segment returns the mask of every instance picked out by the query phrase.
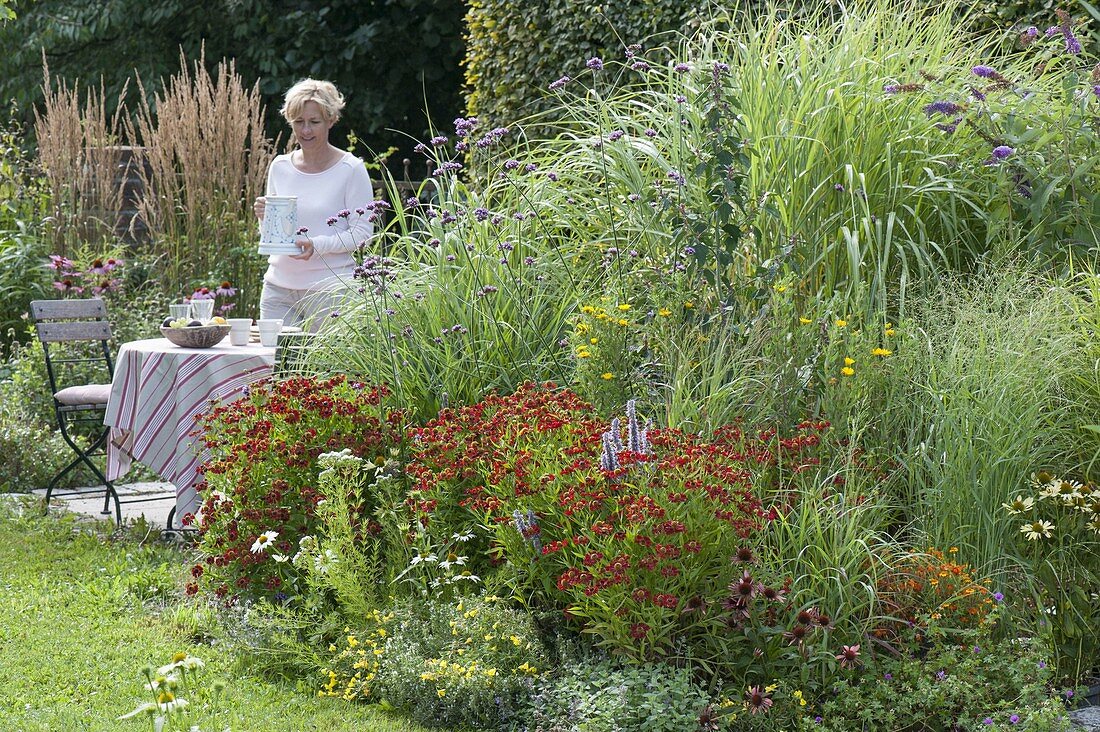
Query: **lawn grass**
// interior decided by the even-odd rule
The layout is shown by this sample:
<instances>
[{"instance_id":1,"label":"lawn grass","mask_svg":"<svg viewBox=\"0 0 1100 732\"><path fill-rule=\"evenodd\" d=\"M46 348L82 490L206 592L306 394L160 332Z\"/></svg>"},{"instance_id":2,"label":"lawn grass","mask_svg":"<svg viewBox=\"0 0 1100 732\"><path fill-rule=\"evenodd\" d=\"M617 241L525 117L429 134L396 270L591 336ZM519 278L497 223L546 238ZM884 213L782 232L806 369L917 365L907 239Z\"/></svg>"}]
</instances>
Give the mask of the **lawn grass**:
<instances>
[{"instance_id":1,"label":"lawn grass","mask_svg":"<svg viewBox=\"0 0 1100 732\"><path fill-rule=\"evenodd\" d=\"M0 502L0 729L27 732L39 730L141 730L153 727L147 717L121 721L117 718L149 699L140 674L143 667L165 665L176 651L185 651L207 662L201 678L206 685L218 678L227 683L217 710L196 702L189 723L200 724L204 732L263 730L306 731L419 732L425 728L370 707L317 697L312 679L295 687L254 677L236 664L229 647L188 641L177 618L178 589L185 562L178 550L151 542L110 538L103 528L68 516L41 518L34 509L20 511L21 503Z\"/></svg>"}]
</instances>

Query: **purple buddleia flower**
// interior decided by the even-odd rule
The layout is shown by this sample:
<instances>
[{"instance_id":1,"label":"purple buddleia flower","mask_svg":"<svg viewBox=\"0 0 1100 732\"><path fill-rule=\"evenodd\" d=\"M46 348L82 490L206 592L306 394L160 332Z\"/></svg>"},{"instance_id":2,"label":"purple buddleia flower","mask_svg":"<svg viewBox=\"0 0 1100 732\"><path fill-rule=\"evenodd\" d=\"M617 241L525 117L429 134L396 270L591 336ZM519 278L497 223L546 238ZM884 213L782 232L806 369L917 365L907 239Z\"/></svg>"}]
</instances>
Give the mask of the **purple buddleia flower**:
<instances>
[{"instance_id":1,"label":"purple buddleia flower","mask_svg":"<svg viewBox=\"0 0 1100 732\"><path fill-rule=\"evenodd\" d=\"M986 101L986 95L981 91L975 87L970 86L971 95L975 98L974 99L980 102L982 101Z\"/></svg>"},{"instance_id":2,"label":"purple buddleia flower","mask_svg":"<svg viewBox=\"0 0 1100 732\"><path fill-rule=\"evenodd\" d=\"M1003 160L1013 155L1015 151L1013 148L1006 145L999 145L992 150L992 157L998 160Z\"/></svg>"},{"instance_id":3,"label":"purple buddleia flower","mask_svg":"<svg viewBox=\"0 0 1100 732\"><path fill-rule=\"evenodd\" d=\"M930 103L924 107L925 114L930 117L937 112L946 116L952 116L958 113L962 108L954 102L943 100Z\"/></svg>"},{"instance_id":4,"label":"purple buddleia flower","mask_svg":"<svg viewBox=\"0 0 1100 732\"><path fill-rule=\"evenodd\" d=\"M1072 29L1073 23L1072 17L1064 10L1059 9L1055 11L1060 23L1057 29L1063 36L1065 42L1067 54L1075 55L1079 55L1083 52L1079 41L1074 34Z\"/></svg>"},{"instance_id":5,"label":"purple buddleia flower","mask_svg":"<svg viewBox=\"0 0 1100 732\"><path fill-rule=\"evenodd\" d=\"M1092 86L1092 91L1097 98L1100 99L1100 84Z\"/></svg>"},{"instance_id":6,"label":"purple buddleia flower","mask_svg":"<svg viewBox=\"0 0 1100 732\"><path fill-rule=\"evenodd\" d=\"M984 78L995 79L999 78L1000 74L996 70L989 66L985 65L975 65L970 71L975 75Z\"/></svg>"},{"instance_id":7,"label":"purple buddleia flower","mask_svg":"<svg viewBox=\"0 0 1100 732\"><path fill-rule=\"evenodd\" d=\"M1021 33L1019 37L1019 42L1024 46L1030 45L1032 43L1037 39L1039 32L1035 26L1030 26Z\"/></svg>"}]
</instances>

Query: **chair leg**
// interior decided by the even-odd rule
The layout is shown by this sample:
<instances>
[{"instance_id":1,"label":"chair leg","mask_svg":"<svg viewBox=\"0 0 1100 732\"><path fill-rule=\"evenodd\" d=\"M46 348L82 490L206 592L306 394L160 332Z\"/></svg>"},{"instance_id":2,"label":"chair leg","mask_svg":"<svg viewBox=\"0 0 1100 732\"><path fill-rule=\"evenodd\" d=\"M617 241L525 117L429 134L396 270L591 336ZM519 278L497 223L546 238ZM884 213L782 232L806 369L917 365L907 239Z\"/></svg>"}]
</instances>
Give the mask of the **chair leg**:
<instances>
[{"instance_id":1,"label":"chair leg","mask_svg":"<svg viewBox=\"0 0 1100 732\"><path fill-rule=\"evenodd\" d=\"M44 502L44 507L43 514L48 513L49 501L54 490L64 476L68 474L73 469L82 463L82 457L79 456L74 459L53 477L47 487Z\"/></svg>"},{"instance_id":2,"label":"chair leg","mask_svg":"<svg viewBox=\"0 0 1100 732\"><path fill-rule=\"evenodd\" d=\"M47 501L56 481L74 467L82 462L91 470L105 488L103 515L111 515L110 507L112 500L115 507L116 526L121 527L122 523L120 500L112 483L91 459L89 455L104 446L109 435L109 429L102 430L96 439L86 450L82 450L69 435L65 419L59 413L58 420L61 434L65 440L78 455L77 459L56 476L47 490Z\"/></svg>"}]
</instances>

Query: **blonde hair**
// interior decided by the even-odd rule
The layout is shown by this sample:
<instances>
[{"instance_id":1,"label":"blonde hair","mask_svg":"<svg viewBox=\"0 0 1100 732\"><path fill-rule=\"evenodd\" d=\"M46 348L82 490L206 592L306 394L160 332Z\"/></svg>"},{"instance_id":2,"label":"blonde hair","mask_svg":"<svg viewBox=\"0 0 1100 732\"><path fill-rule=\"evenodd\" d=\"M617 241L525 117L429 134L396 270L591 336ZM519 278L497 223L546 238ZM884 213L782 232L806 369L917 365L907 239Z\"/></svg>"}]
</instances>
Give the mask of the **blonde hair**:
<instances>
[{"instance_id":1,"label":"blonde hair","mask_svg":"<svg viewBox=\"0 0 1100 732\"><path fill-rule=\"evenodd\" d=\"M306 103L312 101L319 105L326 120L330 125L334 124L339 120L341 111L345 105L345 99L331 82L307 78L296 82L286 93L283 105L280 112L289 123L298 115Z\"/></svg>"}]
</instances>

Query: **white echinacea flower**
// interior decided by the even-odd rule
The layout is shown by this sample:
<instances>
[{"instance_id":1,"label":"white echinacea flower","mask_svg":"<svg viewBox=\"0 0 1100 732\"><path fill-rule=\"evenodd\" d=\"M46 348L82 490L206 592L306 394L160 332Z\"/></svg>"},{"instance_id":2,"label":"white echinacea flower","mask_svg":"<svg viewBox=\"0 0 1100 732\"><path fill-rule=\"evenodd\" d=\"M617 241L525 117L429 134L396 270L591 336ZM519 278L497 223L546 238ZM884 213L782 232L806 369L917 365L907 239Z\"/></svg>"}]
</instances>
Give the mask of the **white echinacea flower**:
<instances>
[{"instance_id":1,"label":"white echinacea flower","mask_svg":"<svg viewBox=\"0 0 1100 732\"><path fill-rule=\"evenodd\" d=\"M251 548L251 553L259 553L265 551L274 541L278 536L278 532L270 531L265 531L258 536Z\"/></svg>"},{"instance_id":2,"label":"white echinacea flower","mask_svg":"<svg viewBox=\"0 0 1100 732\"><path fill-rule=\"evenodd\" d=\"M1029 512L1035 503L1034 498L1030 496L1026 497L1019 495L1009 503L1003 503L1002 507L1006 509L1010 514L1019 514Z\"/></svg>"},{"instance_id":3,"label":"white echinacea flower","mask_svg":"<svg viewBox=\"0 0 1100 732\"><path fill-rule=\"evenodd\" d=\"M1036 521L1024 524L1020 527L1020 532L1024 534L1029 541L1035 541L1042 538L1049 538L1055 527L1053 523L1043 520L1036 520Z\"/></svg>"}]
</instances>

